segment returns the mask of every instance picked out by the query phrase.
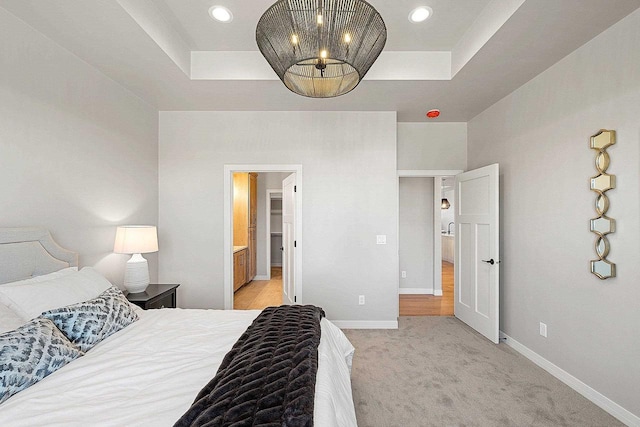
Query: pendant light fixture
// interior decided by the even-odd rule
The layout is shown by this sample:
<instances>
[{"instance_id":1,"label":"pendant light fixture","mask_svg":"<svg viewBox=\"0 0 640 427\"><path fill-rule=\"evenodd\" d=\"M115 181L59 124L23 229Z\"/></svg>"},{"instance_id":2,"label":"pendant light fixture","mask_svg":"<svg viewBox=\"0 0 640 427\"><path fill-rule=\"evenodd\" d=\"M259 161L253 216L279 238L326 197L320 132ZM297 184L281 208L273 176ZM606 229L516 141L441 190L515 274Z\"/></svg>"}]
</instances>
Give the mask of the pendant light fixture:
<instances>
[{"instance_id":1,"label":"pendant light fixture","mask_svg":"<svg viewBox=\"0 0 640 427\"><path fill-rule=\"evenodd\" d=\"M261 16L256 29L256 39L259 50L288 89L300 95L316 98L329 98L346 94L357 86L381 52L386 42L387 32L383 19L373 6L363 0L278 0Z\"/></svg>"},{"instance_id":2,"label":"pendant light fixture","mask_svg":"<svg viewBox=\"0 0 640 427\"><path fill-rule=\"evenodd\" d=\"M447 198L442 198L441 205L441 209L449 209L450 207L450 203Z\"/></svg>"}]
</instances>

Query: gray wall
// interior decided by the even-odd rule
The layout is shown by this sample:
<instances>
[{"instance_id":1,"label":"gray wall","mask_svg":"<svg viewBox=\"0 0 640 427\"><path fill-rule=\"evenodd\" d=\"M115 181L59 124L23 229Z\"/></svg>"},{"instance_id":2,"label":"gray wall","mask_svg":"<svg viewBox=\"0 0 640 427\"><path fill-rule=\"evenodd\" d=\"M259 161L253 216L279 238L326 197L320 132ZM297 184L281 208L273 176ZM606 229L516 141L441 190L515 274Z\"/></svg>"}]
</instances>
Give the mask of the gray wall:
<instances>
[{"instance_id":1,"label":"gray wall","mask_svg":"<svg viewBox=\"0 0 640 427\"><path fill-rule=\"evenodd\" d=\"M157 224L158 196L157 159L157 110L7 12L0 7L0 183L0 227L41 226L49 229L59 244L80 254L80 265L93 265L114 283L121 284L127 255L112 254L116 225L134 223ZM157 279L157 256L148 253L152 281Z\"/></svg>"},{"instance_id":2,"label":"gray wall","mask_svg":"<svg viewBox=\"0 0 640 427\"><path fill-rule=\"evenodd\" d=\"M282 181L291 173L268 172L270 173L258 173L258 202L257 231L257 276L266 276L269 272L266 263L266 223L269 219L266 215L266 196L267 190L282 190Z\"/></svg>"},{"instance_id":3,"label":"gray wall","mask_svg":"<svg viewBox=\"0 0 640 427\"><path fill-rule=\"evenodd\" d=\"M397 170L465 170L467 166L467 123L451 122L433 122L429 123L397 123ZM429 200L422 198L426 195L422 193L409 210L403 208L413 197L408 195L416 192L418 180L411 185L402 183L405 178L400 178L401 194L404 190L406 196L402 198L400 206L401 215L400 232L400 251L399 258L400 268L398 272L401 288L412 288L433 289L433 198L433 180L429 178ZM428 224L418 223L411 216L415 210L427 211ZM407 279L400 278L401 270L407 270ZM441 211L446 215L447 211Z\"/></svg>"},{"instance_id":4,"label":"gray wall","mask_svg":"<svg viewBox=\"0 0 640 427\"><path fill-rule=\"evenodd\" d=\"M323 306L329 318L340 320L372 320L395 321L398 314L397 242L398 188L396 173L396 114L390 112L161 112L159 138L160 226L170 237L160 252L160 280L181 282L179 303L185 307L223 308L223 168L225 164L302 164L302 185L303 235L300 242L303 250L303 302ZM378 234L386 234L388 245L375 245ZM366 305L358 306L358 295L366 295Z\"/></svg>"},{"instance_id":5,"label":"gray wall","mask_svg":"<svg viewBox=\"0 0 640 427\"><path fill-rule=\"evenodd\" d=\"M430 289L433 293L433 262L434 232L433 228L434 220L433 210L434 202L433 178L403 178L399 179L399 263L400 271L406 271L408 277L402 278L399 272L400 288L415 288Z\"/></svg>"},{"instance_id":6,"label":"gray wall","mask_svg":"<svg viewBox=\"0 0 640 427\"><path fill-rule=\"evenodd\" d=\"M467 163L467 123L449 122L436 123L398 123L397 169L402 170L465 170Z\"/></svg>"},{"instance_id":7,"label":"gray wall","mask_svg":"<svg viewBox=\"0 0 640 427\"><path fill-rule=\"evenodd\" d=\"M640 370L637 363L640 350L640 262L640 48L640 11L636 11L469 122L469 167L474 168L499 161L501 169L501 328L510 336L638 416L640 412ZM594 209L595 193L589 190L589 178L597 174L594 165L595 151L589 148L589 137L601 128L617 130L617 144L610 149L611 165L609 171L617 176L617 188L609 192L611 203L609 214L617 221L617 231L610 237L611 249L609 259L617 264L618 277L602 281L589 273L589 260L594 259L594 235L589 232L589 219L596 216ZM548 325L548 338L540 337L538 329L541 321Z\"/></svg>"}]
</instances>

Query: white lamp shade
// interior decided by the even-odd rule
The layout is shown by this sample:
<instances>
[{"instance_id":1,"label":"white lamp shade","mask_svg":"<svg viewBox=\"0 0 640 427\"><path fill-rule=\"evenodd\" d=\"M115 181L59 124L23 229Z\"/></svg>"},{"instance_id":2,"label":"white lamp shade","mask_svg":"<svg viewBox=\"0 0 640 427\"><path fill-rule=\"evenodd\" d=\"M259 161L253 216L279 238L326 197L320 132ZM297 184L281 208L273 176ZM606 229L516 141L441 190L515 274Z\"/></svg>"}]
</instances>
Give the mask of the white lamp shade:
<instances>
[{"instance_id":1,"label":"white lamp shade","mask_svg":"<svg viewBox=\"0 0 640 427\"><path fill-rule=\"evenodd\" d=\"M157 229L156 226L138 225L132 225L128 226L121 226L117 227L114 249L114 253L131 254L138 254L156 252L158 251Z\"/></svg>"}]
</instances>

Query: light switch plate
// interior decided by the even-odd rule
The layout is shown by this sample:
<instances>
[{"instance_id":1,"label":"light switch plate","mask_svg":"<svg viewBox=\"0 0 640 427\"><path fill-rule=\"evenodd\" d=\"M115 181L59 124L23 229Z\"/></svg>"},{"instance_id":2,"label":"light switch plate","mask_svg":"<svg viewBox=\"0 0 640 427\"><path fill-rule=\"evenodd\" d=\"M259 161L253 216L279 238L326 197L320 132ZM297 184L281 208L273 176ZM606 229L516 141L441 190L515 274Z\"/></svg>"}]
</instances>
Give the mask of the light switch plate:
<instances>
[{"instance_id":1,"label":"light switch plate","mask_svg":"<svg viewBox=\"0 0 640 427\"><path fill-rule=\"evenodd\" d=\"M386 235L377 235L376 238L376 243L379 244L386 244Z\"/></svg>"},{"instance_id":2,"label":"light switch plate","mask_svg":"<svg viewBox=\"0 0 640 427\"><path fill-rule=\"evenodd\" d=\"M541 322L540 323L540 335L546 338L547 336L547 326L545 323Z\"/></svg>"}]
</instances>

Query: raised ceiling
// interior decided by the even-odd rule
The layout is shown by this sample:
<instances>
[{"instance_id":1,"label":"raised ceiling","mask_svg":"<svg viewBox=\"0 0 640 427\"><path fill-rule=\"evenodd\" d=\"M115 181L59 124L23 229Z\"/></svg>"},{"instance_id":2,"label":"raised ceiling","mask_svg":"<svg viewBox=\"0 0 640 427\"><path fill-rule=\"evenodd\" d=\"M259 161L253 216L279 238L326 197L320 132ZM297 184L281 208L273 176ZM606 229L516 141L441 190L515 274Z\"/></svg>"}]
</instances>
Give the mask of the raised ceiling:
<instances>
[{"instance_id":1,"label":"raised ceiling","mask_svg":"<svg viewBox=\"0 0 640 427\"><path fill-rule=\"evenodd\" d=\"M387 50L398 51L451 51L490 0L429 0L429 5L434 11L435 17L419 24L413 24L408 21L409 12L422 3L415 0L372 0L368 2L381 13L388 29ZM157 4L166 18L180 33L192 50L249 51L256 51L255 32L256 24L264 11L272 4L275 0L228 0L213 3L222 4L233 12L234 20L229 24L219 23L211 20L207 13L212 4L211 0L157 0Z\"/></svg>"},{"instance_id":2,"label":"raised ceiling","mask_svg":"<svg viewBox=\"0 0 640 427\"><path fill-rule=\"evenodd\" d=\"M0 0L2 7L127 88L160 110L273 111L396 111L400 122L426 122L425 111L438 107L442 113L436 121L467 121L639 7L639 0L370 0L381 13L388 27L388 41L383 53L359 86L347 95L330 99L310 99L293 94L282 84L260 55L254 41L256 21L272 0ZM213 21L206 12L215 3L232 9L234 21L226 25ZM418 5L431 6L434 16L420 25L407 21L409 12Z\"/></svg>"}]
</instances>

